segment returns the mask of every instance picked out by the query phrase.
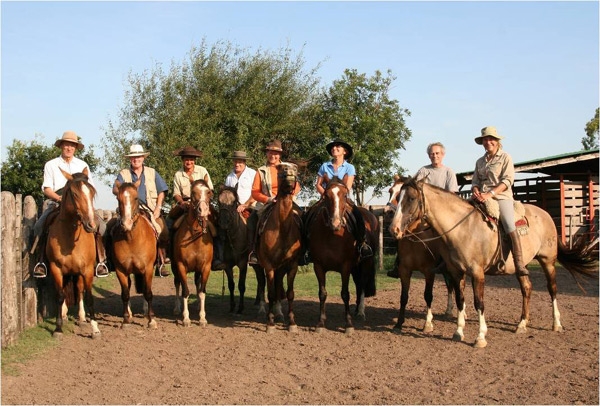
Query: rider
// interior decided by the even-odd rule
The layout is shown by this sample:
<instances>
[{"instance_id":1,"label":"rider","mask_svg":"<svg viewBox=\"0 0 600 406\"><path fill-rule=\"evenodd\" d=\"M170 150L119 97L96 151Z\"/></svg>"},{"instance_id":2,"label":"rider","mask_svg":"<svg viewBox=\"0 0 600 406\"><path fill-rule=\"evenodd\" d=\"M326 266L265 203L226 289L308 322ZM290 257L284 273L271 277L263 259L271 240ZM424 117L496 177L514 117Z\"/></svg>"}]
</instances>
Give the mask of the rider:
<instances>
[{"instance_id":1,"label":"rider","mask_svg":"<svg viewBox=\"0 0 600 406\"><path fill-rule=\"evenodd\" d=\"M453 171L450 167L444 165L443 160L445 156L445 146L440 142L435 142L428 145L427 150L427 154L431 162L431 164L421 167L417 172L414 177L417 181L422 179L427 183L439 187L451 192L458 193L458 185L455 173ZM399 278L398 270L399 260L398 254L396 256L393 269L387 272L388 276L396 278Z\"/></svg>"},{"instance_id":2,"label":"rider","mask_svg":"<svg viewBox=\"0 0 600 406\"><path fill-rule=\"evenodd\" d=\"M473 198L480 203L492 198L498 202L500 213L500 219L506 232L510 237L515 268L518 276L525 276L530 275L524 262L520 236L516 228L514 218L514 201L512 191L515 170L511 156L502 149L502 144L500 140L504 138L499 136L495 127L488 126L481 129L481 135L474 139L477 144L484 146L485 154L476 161L475 170L473 174L472 185Z\"/></svg>"},{"instance_id":3,"label":"rider","mask_svg":"<svg viewBox=\"0 0 600 406\"><path fill-rule=\"evenodd\" d=\"M257 202L256 206L257 210L253 210L251 215L248 220L248 231L249 251L248 264L253 265L258 264L258 258L255 251L255 246L257 231L257 226L261 217L267 208L271 206L276 200L278 188L277 166L281 161L281 156L283 151L281 141L277 140L272 140L265 149L267 158L266 165L259 167L254 178L251 195L253 199ZM293 194L295 197L300 191L300 186L297 182ZM299 212L299 207L295 209Z\"/></svg>"},{"instance_id":4,"label":"rider","mask_svg":"<svg viewBox=\"0 0 600 406\"><path fill-rule=\"evenodd\" d=\"M247 166L247 160L248 158L245 151L234 151L232 156L229 158L233 160L233 169L227 176L225 182L225 186L232 187L236 187L240 204L236 210L241 213L247 209L252 209L256 206L256 201L252 196L252 186L257 171Z\"/></svg>"},{"instance_id":5,"label":"rider","mask_svg":"<svg viewBox=\"0 0 600 406\"><path fill-rule=\"evenodd\" d=\"M113 194L117 195L119 190L118 185L125 182L134 183L141 179L142 180L138 190L139 201L149 214L153 225L159 234L158 239L159 255L160 263L159 272L161 277L169 276L170 273L164 265L169 263L166 253L169 238L166 224L161 211L163 201L168 190L167 184L156 170L143 164L144 160L151 153L144 151L143 145L135 144L130 147L129 153L124 156L130 159L130 166L121 170L118 175L112 189Z\"/></svg>"},{"instance_id":6,"label":"rider","mask_svg":"<svg viewBox=\"0 0 600 406\"><path fill-rule=\"evenodd\" d=\"M35 266L33 273L34 277L42 278L47 275L47 267L45 263L45 243L47 232L45 221L48 216L61 202L63 189L67 182L60 169L71 174L81 172L87 168L89 183L94 186L90 168L87 163L75 156L75 150L81 151L85 146L80 142L77 134L72 131L65 131L61 138L54 143L55 147L61 148L61 155L47 162L44 167L42 190L47 199L45 202L46 208L34 226L34 235L37 241L35 248L38 253L39 260ZM95 271L97 277L104 277L108 275L108 269L105 263L106 255L102 239L106 229L106 223L97 213L95 219L98 226L95 232L98 264Z\"/></svg>"},{"instance_id":7,"label":"rider","mask_svg":"<svg viewBox=\"0 0 600 406\"><path fill-rule=\"evenodd\" d=\"M173 191L174 199L176 204L171 210L168 215L171 232L173 234L176 228L175 224L180 217L186 212L190 204L191 190L192 183L197 180L204 180L210 189L214 189L212 181L206 168L196 164L196 159L202 157L202 152L191 146L186 146L175 151L173 155L181 157L182 167L174 174ZM225 266L223 259L223 251L222 242L216 235L213 239L213 261L211 265L211 269L216 270L224 270Z\"/></svg>"},{"instance_id":8,"label":"rider","mask_svg":"<svg viewBox=\"0 0 600 406\"><path fill-rule=\"evenodd\" d=\"M339 178L345 185L350 193L356 174L355 166L347 161L353 156L353 149L349 144L341 140L335 140L326 145L327 152L332 156L331 160L323 163L319 169L317 175L316 188L318 193L323 197L328 182L335 177ZM348 200L352 208L352 214L355 220L355 226L353 230L353 234L356 240L360 258L361 260L365 258L373 256L373 251L366 241L366 230L363 216L358 207L349 198ZM305 261L310 262L308 250L305 254ZM313 207L317 206L321 202L317 202ZM310 215L309 215L308 220L310 223Z\"/></svg>"}]
</instances>

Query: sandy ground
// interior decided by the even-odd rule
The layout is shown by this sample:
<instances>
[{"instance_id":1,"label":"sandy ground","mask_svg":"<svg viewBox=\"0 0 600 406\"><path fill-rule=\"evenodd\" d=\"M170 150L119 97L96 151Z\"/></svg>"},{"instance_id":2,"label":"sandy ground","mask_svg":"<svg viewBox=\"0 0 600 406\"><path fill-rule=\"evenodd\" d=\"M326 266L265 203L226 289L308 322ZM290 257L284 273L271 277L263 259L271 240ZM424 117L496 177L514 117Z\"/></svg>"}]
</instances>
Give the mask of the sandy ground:
<instances>
[{"instance_id":1,"label":"sandy ground","mask_svg":"<svg viewBox=\"0 0 600 406\"><path fill-rule=\"evenodd\" d=\"M434 307L434 333L425 334L421 330L424 323L423 279L415 273L405 327L400 334L393 331L399 303L399 289L378 292L376 297L367 299L366 321L357 320L354 335L343 334L343 306L338 292L329 292L327 330L320 335L314 332L319 310L318 299L296 297L296 319L300 328L297 334L290 334L280 322L274 334L266 334L264 321L250 300L244 315L229 314L227 302L218 295L210 297L207 304L208 327L198 326L198 302L191 305L193 325L185 329L172 314L174 295L173 278L155 279L154 290L158 329L148 329L142 315L142 298L134 293L135 324L127 329L120 329L122 307L118 290L99 292L95 294L101 338L92 341L89 325L72 327L75 334L65 334L60 345L19 367L20 376L2 376L2 404L595 404L599 402L598 366L599 320L598 286L594 284L583 296L566 270L558 269L559 305L565 332L552 332L551 308L542 273L533 271L532 320L527 334L514 334L520 313L521 297L515 277L491 277L487 279L485 296L488 346L484 349L473 348L478 326L472 304L472 292L467 288L468 317L465 342L452 342L455 320L443 316L446 304L446 291L441 279L436 281ZM212 277L222 278L217 271Z\"/></svg>"}]
</instances>

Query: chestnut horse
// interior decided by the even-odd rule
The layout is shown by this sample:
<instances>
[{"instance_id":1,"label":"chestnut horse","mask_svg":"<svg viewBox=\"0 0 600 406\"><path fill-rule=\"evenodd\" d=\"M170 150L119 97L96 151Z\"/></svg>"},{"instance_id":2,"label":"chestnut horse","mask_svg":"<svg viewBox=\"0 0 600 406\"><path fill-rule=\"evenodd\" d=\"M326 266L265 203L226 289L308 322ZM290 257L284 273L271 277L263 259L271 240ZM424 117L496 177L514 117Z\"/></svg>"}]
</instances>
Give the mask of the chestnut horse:
<instances>
[{"instance_id":1,"label":"chestnut horse","mask_svg":"<svg viewBox=\"0 0 600 406\"><path fill-rule=\"evenodd\" d=\"M294 294L294 280L297 272L299 257L301 253L302 225L300 214L296 212L293 200L293 192L296 186L298 169L296 164L288 162L283 162L277 165L278 179L278 190L275 202L271 207L267 206L263 215L259 220L258 229L264 229L258 239L258 257L260 265L264 268L267 280L268 303L267 328L268 334L275 331L275 320L274 307L283 295L283 278L287 274L287 288L286 295L288 303L288 316L289 322L288 329L291 333L297 331L293 308Z\"/></svg>"},{"instance_id":2,"label":"chestnut horse","mask_svg":"<svg viewBox=\"0 0 600 406\"><path fill-rule=\"evenodd\" d=\"M157 328L152 303L153 295L152 290L153 270L157 255L157 234L150 220L141 209L138 197L138 188L142 179L138 179L137 183L127 183L117 184L118 188L117 200L120 216L115 226L111 228L111 238L112 246L110 250L118 279L121 286L121 296L123 304L123 316L122 327L130 325L132 316L130 305L130 288L131 284L130 275L134 274L136 293L143 293L144 299L144 310L147 317L149 328Z\"/></svg>"},{"instance_id":3,"label":"chestnut horse","mask_svg":"<svg viewBox=\"0 0 600 406\"><path fill-rule=\"evenodd\" d=\"M213 215L210 201L213 195L212 191L204 180L197 180L192 183L190 204L181 224L175 233L173 247L175 269L174 270L174 282L176 294L174 314L182 314L183 325L187 327L191 325L188 306L189 290L187 280L187 273L194 272L194 278L199 304L199 326L207 326L205 309L206 287L211 270L211 264L213 257L213 236L217 234L211 219ZM183 312L181 312L181 304L183 300ZM179 294L181 286L181 299Z\"/></svg>"},{"instance_id":4,"label":"chestnut horse","mask_svg":"<svg viewBox=\"0 0 600 406\"><path fill-rule=\"evenodd\" d=\"M83 304L84 296L86 306L90 315L90 323L92 330L92 338L97 338L101 335L95 316L92 286L94 275L94 266L96 258L96 244L94 234L96 226L93 202L97 191L88 181L88 172L87 168L81 173L70 174L60 169L67 180L59 207L59 213L49 227L46 248L46 255L49 265L49 272L52 276L57 294L57 310L56 327L52 335L57 338L62 336L63 320L67 320L67 307L65 303L66 295L76 284L79 300L78 323L86 323L86 314Z\"/></svg>"},{"instance_id":5,"label":"chestnut horse","mask_svg":"<svg viewBox=\"0 0 600 406\"><path fill-rule=\"evenodd\" d=\"M446 262L454 283L458 311L457 328L452 339L463 342L465 321L464 313L465 307L463 290L466 274L472 278L475 308L479 319L479 332L475 343L475 347L484 347L488 344L486 340L487 326L485 320L483 299L485 274L515 274L509 242L503 239L498 229L495 230L486 223L478 208L453 193L411 178L403 185L400 202L400 206L395 215L391 227L397 239L415 232L422 222L426 221L439 235L439 239L446 248L441 254ZM556 227L550 215L541 208L528 204L523 204L528 225L527 234L521 236L525 263L529 263L534 258L539 262L545 274L552 305L554 331L562 331L557 301L556 273L555 264L557 260L575 277L576 274L598 278L598 259L588 254L584 246L568 249L558 240ZM521 319L516 332L525 333L529 320L529 305L532 286L528 276L518 276L523 297Z\"/></svg>"},{"instance_id":6,"label":"chestnut horse","mask_svg":"<svg viewBox=\"0 0 600 406\"><path fill-rule=\"evenodd\" d=\"M326 315L325 304L327 298L326 281L326 273L330 270L340 273L342 283L341 296L343 300L345 309L345 333L351 335L354 330L350 308L349 280L351 275L355 283L357 299L356 315L364 316L364 297L374 296L376 291L375 282L375 275L376 271L374 257L370 257L360 261L354 235L349 229L349 216L352 210L351 204L348 200L348 190L344 183L335 178L328 183L321 202L315 208L315 212L307 225L309 248L319 286L320 316L315 332L322 332L325 328ZM360 208L364 219L367 232L367 241L375 253L378 249L379 224L376 217L366 209Z\"/></svg>"},{"instance_id":7,"label":"chestnut horse","mask_svg":"<svg viewBox=\"0 0 600 406\"><path fill-rule=\"evenodd\" d=\"M221 234L224 238L224 258L226 266L225 272L228 279L228 286L230 294L230 312L235 311L235 301L234 296L235 284L233 276L233 267L237 266L240 272L239 277L238 288L240 297L237 311L238 315L244 312L244 297L246 288L245 284L248 266L248 252L247 229L248 229L246 217L237 211L240 204L238 197L236 188L224 186L222 186L218 196L218 200L219 214L218 223ZM259 314L266 313L265 291L266 285L266 279L264 271L259 265L253 265L257 280L257 291L255 304L259 305Z\"/></svg>"},{"instance_id":8,"label":"chestnut horse","mask_svg":"<svg viewBox=\"0 0 600 406\"><path fill-rule=\"evenodd\" d=\"M429 227L422 226L418 234L399 239L397 245L398 261L394 264L397 268L401 286L400 305L397 323L394 328L401 330L405 320L405 312L409 297L409 293L412 274L414 270L420 271L425 276L425 284L424 297L427 307L425 322L422 331L427 332L433 332L433 313L431 309L433 298L433 287L436 274L442 273L448 292L445 316L454 316L454 289L448 275L445 271L445 266L440 251L445 248L433 230ZM394 213L398 205L403 181L399 176L394 176L394 185L389 189L390 197L385 209L385 213ZM393 236L393 231L390 227L390 232Z\"/></svg>"}]
</instances>

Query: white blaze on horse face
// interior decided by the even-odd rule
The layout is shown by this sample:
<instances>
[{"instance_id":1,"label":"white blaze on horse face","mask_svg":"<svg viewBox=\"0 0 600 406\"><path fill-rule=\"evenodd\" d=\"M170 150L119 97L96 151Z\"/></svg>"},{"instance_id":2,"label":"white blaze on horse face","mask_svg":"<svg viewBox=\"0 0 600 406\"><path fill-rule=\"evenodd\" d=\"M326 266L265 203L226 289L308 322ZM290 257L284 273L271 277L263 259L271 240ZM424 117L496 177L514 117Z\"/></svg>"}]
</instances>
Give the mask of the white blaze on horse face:
<instances>
[{"instance_id":1,"label":"white blaze on horse face","mask_svg":"<svg viewBox=\"0 0 600 406\"><path fill-rule=\"evenodd\" d=\"M133 224L133 220L132 215L133 217L132 207L133 203L132 201L132 197L129 190L125 190L122 195L123 201L123 212L121 213L123 228L127 231L131 231Z\"/></svg>"},{"instance_id":2,"label":"white blaze on horse face","mask_svg":"<svg viewBox=\"0 0 600 406\"><path fill-rule=\"evenodd\" d=\"M404 199L405 193L404 189L400 192L399 203L400 207L397 208L389 228L389 232L397 239L401 239L403 235L403 231L404 231L402 227L403 223L403 216L402 203Z\"/></svg>"},{"instance_id":3,"label":"white blaze on horse face","mask_svg":"<svg viewBox=\"0 0 600 406\"><path fill-rule=\"evenodd\" d=\"M199 203L200 211L200 217L207 217L210 213L210 208L209 204L210 198L210 189L205 185L199 183L195 187L192 193L194 200Z\"/></svg>"},{"instance_id":4,"label":"white blaze on horse face","mask_svg":"<svg viewBox=\"0 0 600 406\"><path fill-rule=\"evenodd\" d=\"M95 218L94 208L93 204L92 193L85 183L81 183L81 189L86 201L86 206L87 212L85 213L88 220L89 224L92 229L96 229Z\"/></svg>"},{"instance_id":5,"label":"white blaze on horse face","mask_svg":"<svg viewBox=\"0 0 600 406\"><path fill-rule=\"evenodd\" d=\"M389 189L390 197L385 207L384 208L384 213L388 213L390 211L396 211L398 202L399 202L399 196L401 192L403 183L401 182L397 182Z\"/></svg>"},{"instance_id":6,"label":"white blaze on horse face","mask_svg":"<svg viewBox=\"0 0 600 406\"><path fill-rule=\"evenodd\" d=\"M340 187L336 185L331 187L330 191L332 195L333 205L333 210L331 214L331 225L334 231L338 231L342 226L341 205L340 196L339 198L340 191Z\"/></svg>"}]
</instances>

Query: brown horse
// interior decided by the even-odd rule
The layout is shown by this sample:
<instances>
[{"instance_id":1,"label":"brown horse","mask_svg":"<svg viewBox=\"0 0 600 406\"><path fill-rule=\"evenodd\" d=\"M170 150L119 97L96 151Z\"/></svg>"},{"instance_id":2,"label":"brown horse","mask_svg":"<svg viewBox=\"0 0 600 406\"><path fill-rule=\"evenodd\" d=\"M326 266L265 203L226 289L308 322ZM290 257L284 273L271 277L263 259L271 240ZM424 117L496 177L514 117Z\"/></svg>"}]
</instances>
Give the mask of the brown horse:
<instances>
[{"instance_id":1,"label":"brown horse","mask_svg":"<svg viewBox=\"0 0 600 406\"><path fill-rule=\"evenodd\" d=\"M199 302L199 326L207 326L205 309L206 287L211 270L211 264L213 257L213 237L216 233L212 221L211 199L213 195L212 191L204 180L197 180L192 183L190 204L185 215L182 223L175 233L173 247L175 269L174 274L174 282L176 293L174 314L182 314L183 323L186 327L191 325L188 306L189 290L187 280L187 273L194 272L194 280ZM183 298L183 313L180 309ZM179 293L181 286L181 299Z\"/></svg>"},{"instance_id":2,"label":"brown horse","mask_svg":"<svg viewBox=\"0 0 600 406\"><path fill-rule=\"evenodd\" d=\"M81 173L70 174L60 169L67 180L62 196L58 215L50 225L45 250L49 265L49 271L52 276L57 293L58 306L57 310L56 327L53 333L54 338L62 336L63 321L67 318L66 294L76 285L79 299L78 323L86 323L85 310L83 304L84 297L90 316L90 324L92 328L92 338L101 337L95 317L94 304L92 289L96 256L96 244L94 234L96 226L93 202L97 191L88 181L88 173L87 168Z\"/></svg>"},{"instance_id":3,"label":"brown horse","mask_svg":"<svg viewBox=\"0 0 600 406\"><path fill-rule=\"evenodd\" d=\"M138 188L142 179L138 179L137 183L128 183L118 184L118 192L117 197L120 216L115 226L111 228L111 238L112 246L110 250L118 279L121 286L121 296L123 304L123 316L122 327L130 325L132 316L130 305L130 275L134 274L136 293L143 293L145 301L144 308L148 321L148 328L157 328L152 303L153 296L152 292L153 268L157 255L157 235L153 226L140 207L138 196Z\"/></svg>"},{"instance_id":4,"label":"brown horse","mask_svg":"<svg viewBox=\"0 0 600 406\"><path fill-rule=\"evenodd\" d=\"M397 240L397 247L398 255L396 265L401 285L400 305L398 319L394 328L401 330L405 320L405 312L409 297L409 293L412 274L414 270L420 271L425 276L425 284L424 297L427 307L425 323L423 327L423 332L433 332L433 313L431 309L433 298L433 286L436 273L442 273L448 291L445 315L451 317L454 313L454 289L448 275L445 271L445 266L440 251L445 248L435 232L430 227L422 226L419 233ZM403 181L398 175L394 177L395 184L389 189L390 199L386 207L386 213L394 213L398 205ZM393 236L393 229L389 231Z\"/></svg>"},{"instance_id":5,"label":"brown horse","mask_svg":"<svg viewBox=\"0 0 600 406\"><path fill-rule=\"evenodd\" d=\"M411 179L404 184L399 208L396 212L391 226L397 239L415 232L424 220L439 234L439 238L446 248L442 254L451 273L455 288L458 312L457 329L453 336L453 340L464 341L465 312L464 291L465 274L471 276L474 295L474 303L479 317L479 332L475 343L475 347L485 347L487 328L484 315L484 274L511 274L515 272L508 241L502 239L502 234L485 222L479 210L467 201L454 194L423 182ZM590 277L598 277L598 259L588 255L583 247L568 250L558 239L556 228L549 214L541 208L525 204L525 215L528 225L527 234L521 236L525 264L534 258L539 262L545 274L553 311L553 331L562 331L556 296L555 263L557 259L574 277L578 274ZM525 333L529 319L529 304L532 286L528 276L518 276L523 297L521 319L516 333Z\"/></svg>"},{"instance_id":6,"label":"brown horse","mask_svg":"<svg viewBox=\"0 0 600 406\"><path fill-rule=\"evenodd\" d=\"M349 335L354 331L350 309L349 279L352 274L357 291L357 300L356 315L364 316L364 297L375 296L375 262L373 256L360 261L356 245L356 240L349 228L352 207L348 199L348 188L336 178L328 183L321 202L316 205L314 214L308 225L309 247L319 287L320 315L316 328L316 332L322 332L325 328L326 315L325 304L327 296L326 283L326 272L332 270L341 274L342 286L341 295L345 308L345 333ZM364 219L367 232L367 241L375 252L378 248L378 242L379 226L377 218L366 209L360 208Z\"/></svg>"},{"instance_id":7,"label":"brown horse","mask_svg":"<svg viewBox=\"0 0 600 406\"><path fill-rule=\"evenodd\" d=\"M267 318L267 332L272 333L275 329L275 320L274 307L283 295L283 277L287 274L287 289L285 293L288 301L288 316L289 322L288 329L291 333L297 331L293 308L294 292L294 281L297 271L299 258L301 251L302 230L300 214L294 209L293 194L297 180L297 165L289 162L283 162L277 165L278 177L278 192L273 206L265 208L264 218L260 219L258 227L265 230L260 234L258 241L258 257L260 265L264 268L267 280L267 286L269 306Z\"/></svg>"}]
</instances>

